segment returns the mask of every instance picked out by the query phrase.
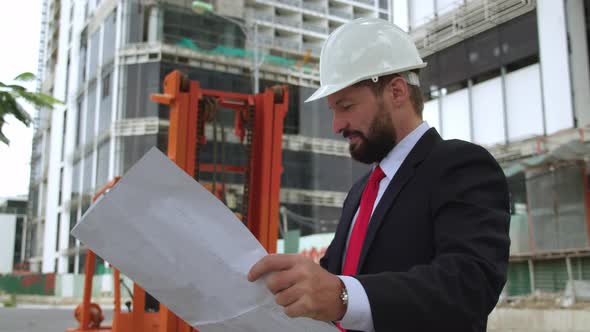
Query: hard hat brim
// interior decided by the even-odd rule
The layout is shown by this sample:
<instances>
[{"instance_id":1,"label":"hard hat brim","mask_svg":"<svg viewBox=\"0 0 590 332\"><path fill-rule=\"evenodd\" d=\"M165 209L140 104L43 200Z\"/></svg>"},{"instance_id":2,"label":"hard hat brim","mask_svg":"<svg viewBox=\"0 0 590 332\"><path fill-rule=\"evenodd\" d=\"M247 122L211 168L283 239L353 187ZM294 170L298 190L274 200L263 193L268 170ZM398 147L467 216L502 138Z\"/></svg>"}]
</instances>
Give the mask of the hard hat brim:
<instances>
[{"instance_id":1,"label":"hard hat brim","mask_svg":"<svg viewBox=\"0 0 590 332\"><path fill-rule=\"evenodd\" d=\"M356 83L369 78L376 76L378 77L390 74L398 73L411 70L424 68L428 65L425 61L420 64L403 68L393 71L389 71L377 73L370 75L366 75L357 79L352 81L339 84L330 84L324 85L320 87L308 98L303 102L305 103L317 100L326 97L343 89Z\"/></svg>"},{"instance_id":2,"label":"hard hat brim","mask_svg":"<svg viewBox=\"0 0 590 332\"><path fill-rule=\"evenodd\" d=\"M304 101L304 103L306 103L320 99L326 97L343 89L350 85L349 83L344 83L346 84L330 85L326 85L322 86L315 91L311 96Z\"/></svg>"}]
</instances>

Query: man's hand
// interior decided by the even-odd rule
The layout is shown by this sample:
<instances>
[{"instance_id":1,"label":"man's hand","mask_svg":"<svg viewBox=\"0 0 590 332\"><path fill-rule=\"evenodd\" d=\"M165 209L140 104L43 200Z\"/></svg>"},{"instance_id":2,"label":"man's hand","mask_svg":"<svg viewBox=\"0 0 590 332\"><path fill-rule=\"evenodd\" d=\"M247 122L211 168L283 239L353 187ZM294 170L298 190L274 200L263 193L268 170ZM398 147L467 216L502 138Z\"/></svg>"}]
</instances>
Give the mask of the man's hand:
<instances>
[{"instance_id":1,"label":"man's hand","mask_svg":"<svg viewBox=\"0 0 590 332\"><path fill-rule=\"evenodd\" d=\"M338 277L328 272L310 259L300 255L290 254L276 254L264 257L252 267L248 275L248 280L252 282L269 273L266 283L269 289L275 296L276 303L284 307L287 315L291 317L308 317L319 320L328 321L340 321L346 312L346 306L342 303L340 296L343 285Z\"/></svg>"}]
</instances>

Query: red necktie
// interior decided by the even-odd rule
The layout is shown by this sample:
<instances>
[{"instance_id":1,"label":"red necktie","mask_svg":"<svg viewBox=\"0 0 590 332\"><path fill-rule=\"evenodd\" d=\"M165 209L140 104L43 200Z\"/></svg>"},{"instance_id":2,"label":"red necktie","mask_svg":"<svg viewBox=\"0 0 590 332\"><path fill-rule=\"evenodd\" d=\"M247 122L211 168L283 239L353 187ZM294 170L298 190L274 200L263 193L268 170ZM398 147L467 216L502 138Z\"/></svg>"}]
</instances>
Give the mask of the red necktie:
<instances>
[{"instance_id":1,"label":"red necktie","mask_svg":"<svg viewBox=\"0 0 590 332\"><path fill-rule=\"evenodd\" d=\"M350 237L342 271L342 275L349 276L355 275L357 270L362 248L377 195L379 188L379 184L385 175L380 166L376 166L371 175L362 195L359 210ZM341 327L339 323L335 324L339 330L343 332L347 331Z\"/></svg>"},{"instance_id":2,"label":"red necktie","mask_svg":"<svg viewBox=\"0 0 590 332\"><path fill-rule=\"evenodd\" d=\"M380 166L376 166L371 175L362 195L359 209L357 217L349 239L348 248L346 254L342 271L342 275L349 276L355 275L357 270L361 252L375 202L379 188L379 184L385 175Z\"/></svg>"}]
</instances>

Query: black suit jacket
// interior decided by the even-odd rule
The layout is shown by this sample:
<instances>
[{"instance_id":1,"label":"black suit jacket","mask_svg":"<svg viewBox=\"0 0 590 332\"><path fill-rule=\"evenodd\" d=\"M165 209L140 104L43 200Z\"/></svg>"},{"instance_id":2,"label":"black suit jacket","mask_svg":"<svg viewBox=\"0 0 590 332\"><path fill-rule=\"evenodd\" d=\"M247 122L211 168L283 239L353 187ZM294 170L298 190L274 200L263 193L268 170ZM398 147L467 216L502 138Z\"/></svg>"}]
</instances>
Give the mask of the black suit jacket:
<instances>
[{"instance_id":1,"label":"black suit jacket","mask_svg":"<svg viewBox=\"0 0 590 332\"><path fill-rule=\"evenodd\" d=\"M357 278L365 289L369 300L376 332L391 331L425 331L460 332L485 331L489 314L495 306L506 279L509 251L509 196L506 180L502 170L493 157L482 147L459 140L443 141L435 129L431 128L420 139L404 161L387 188L372 215L360 258ZM353 185L344 203L342 214L335 236L320 264L331 273L340 274L345 243L352 219L359 205L361 195L369 176L369 173Z\"/></svg>"}]
</instances>

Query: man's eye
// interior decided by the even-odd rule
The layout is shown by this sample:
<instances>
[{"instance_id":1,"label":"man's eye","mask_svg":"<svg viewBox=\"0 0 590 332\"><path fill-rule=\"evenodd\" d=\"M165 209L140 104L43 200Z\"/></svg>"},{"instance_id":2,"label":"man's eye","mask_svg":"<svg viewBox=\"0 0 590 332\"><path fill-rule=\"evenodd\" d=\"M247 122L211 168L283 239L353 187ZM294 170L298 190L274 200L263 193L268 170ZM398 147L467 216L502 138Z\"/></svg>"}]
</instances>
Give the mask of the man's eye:
<instances>
[{"instance_id":1,"label":"man's eye","mask_svg":"<svg viewBox=\"0 0 590 332\"><path fill-rule=\"evenodd\" d=\"M343 106L343 109L347 111L350 110L353 105L354 104L351 104Z\"/></svg>"}]
</instances>

